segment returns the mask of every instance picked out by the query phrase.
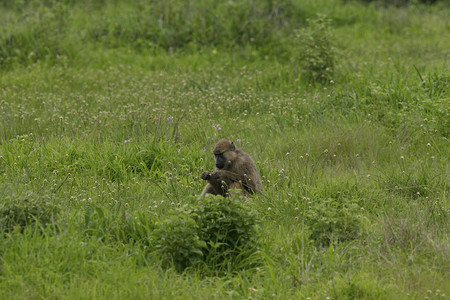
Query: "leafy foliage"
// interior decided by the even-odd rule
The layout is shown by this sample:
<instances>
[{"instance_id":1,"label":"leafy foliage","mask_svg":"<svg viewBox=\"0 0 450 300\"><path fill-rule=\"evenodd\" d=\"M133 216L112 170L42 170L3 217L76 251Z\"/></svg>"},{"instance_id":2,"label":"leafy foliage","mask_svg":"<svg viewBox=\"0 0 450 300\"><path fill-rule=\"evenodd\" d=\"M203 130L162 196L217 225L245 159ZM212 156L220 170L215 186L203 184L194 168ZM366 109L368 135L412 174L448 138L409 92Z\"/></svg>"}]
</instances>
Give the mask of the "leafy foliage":
<instances>
[{"instance_id":1,"label":"leafy foliage","mask_svg":"<svg viewBox=\"0 0 450 300\"><path fill-rule=\"evenodd\" d=\"M333 43L330 20L320 15L315 19L309 20L308 25L310 26L297 31L296 40L299 48L296 59L301 69L301 72L306 79L316 82L329 82L333 77L335 68L336 56Z\"/></svg>"},{"instance_id":2,"label":"leafy foliage","mask_svg":"<svg viewBox=\"0 0 450 300\"><path fill-rule=\"evenodd\" d=\"M310 239L314 240L317 246L327 246L332 243L350 241L359 238L364 224L364 217L360 205L353 199L342 198L340 199L327 198L329 199L317 199L311 207L305 214L306 223L309 227L311 231Z\"/></svg>"},{"instance_id":3,"label":"leafy foliage","mask_svg":"<svg viewBox=\"0 0 450 300\"><path fill-rule=\"evenodd\" d=\"M172 262L179 271L205 263L215 269L226 264L236 265L239 260L247 259L256 249L256 243L255 216L241 205L236 199L219 197L208 197L199 200L195 203L178 210L167 219L162 222L154 232L155 246L160 254L164 259L165 263Z\"/></svg>"},{"instance_id":4,"label":"leafy foliage","mask_svg":"<svg viewBox=\"0 0 450 300\"><path fill-rule=\"evenodd\" d=\"M245 207L240 203L241 199L231 198L224 198L218 197L206 197L200 200L199 203L191 208L189 213L199 226L201 239L206 243L207 247L205 253L208 262L213 264L222 263L228 259L235 260L240 254L245 252L244 256L248 256L255 250L257 245L256 222L256 217L252 211Z\"/></svg>"},{"instance_id":5,"label":"leafy foliage","mask_svg":"<svg viewBox=\"0 0 450 300\"><path fill-rule=\"evenodd\" d=\"M189 267L195 267L204 261L204 255L203 251L206 247L206 242L199 237L199 226L188 214L176 214L178 215L173 215L162 222L153 234L155 241L155 247L163 261L163 265L167 267L173 265L178 271L182 271Z\"/></svg>"}]
</instances>

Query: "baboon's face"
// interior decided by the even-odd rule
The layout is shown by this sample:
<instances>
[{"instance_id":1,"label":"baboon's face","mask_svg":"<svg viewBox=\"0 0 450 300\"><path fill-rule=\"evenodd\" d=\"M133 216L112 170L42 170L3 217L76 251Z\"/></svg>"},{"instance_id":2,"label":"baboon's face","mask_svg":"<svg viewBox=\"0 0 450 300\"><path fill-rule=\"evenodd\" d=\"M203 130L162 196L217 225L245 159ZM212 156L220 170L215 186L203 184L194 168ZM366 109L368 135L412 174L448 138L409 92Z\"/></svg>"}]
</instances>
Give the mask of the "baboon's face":
<instances>
[{"instance_id":1,"label":"baboon's face","mask_svg":"<svg viewBox=\"0 0 450 300\"><path fill-rule=\"evenodd\" d=\"M215 156L215 167L218 169L228 170L231 166L235 158L235 152L236 148L233 142L223 139L216 144L216 145L213 151L213 153Z\"/></svg>"},{"instance_id":2,"label":"baboon's face","mask_svg":"<svg viewBox=\"0 0 450 300\"><path fill-rule=\"evenodd\" d=\"M217 169L222 169L226 166L227 160L225 157L225 153L222 153L218 154L214 154L215 156L215 165Z\"/></svg>"}]
</instances>

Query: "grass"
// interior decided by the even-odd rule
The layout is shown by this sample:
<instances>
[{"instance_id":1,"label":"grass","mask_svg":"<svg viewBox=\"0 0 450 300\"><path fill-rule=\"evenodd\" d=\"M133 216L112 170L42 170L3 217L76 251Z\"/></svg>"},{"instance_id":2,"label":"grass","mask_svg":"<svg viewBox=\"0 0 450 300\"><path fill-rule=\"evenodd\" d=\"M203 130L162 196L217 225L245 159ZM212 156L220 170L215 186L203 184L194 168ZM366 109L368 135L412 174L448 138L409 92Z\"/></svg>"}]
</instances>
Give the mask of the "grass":
<instances>
[{"instance_id":1,"label":"grass","mask_svg":"<svg viewBox=\"0 0 450 300\"><path fill-rule=\"evenodd\" d=\"M84 1L9 2L0 5L0 116L0 298L100 299L107 298L284 299L442 299L450 296L449 187L449 38L448 8L443 0L431 5L414 3L397 7L359 1L201 1L108 2ZM204 219L186 213L202 214L205 204L197 199L204 185L199 174L213 168L212 146L222 136L231 139L254 157L263 180L264 194L236 201L246 220L230 213L235 223L254 224L255 247L248 257L245 251L234 260L216 243L203 244L199 231L218 236L230 232L198 227ZM186 250L198 255L195 265L176 268L161 249L161 244L176 254L184 238ZM222 263L216 264L206 253L215 253Z\"/></svg>"}]
</instances>

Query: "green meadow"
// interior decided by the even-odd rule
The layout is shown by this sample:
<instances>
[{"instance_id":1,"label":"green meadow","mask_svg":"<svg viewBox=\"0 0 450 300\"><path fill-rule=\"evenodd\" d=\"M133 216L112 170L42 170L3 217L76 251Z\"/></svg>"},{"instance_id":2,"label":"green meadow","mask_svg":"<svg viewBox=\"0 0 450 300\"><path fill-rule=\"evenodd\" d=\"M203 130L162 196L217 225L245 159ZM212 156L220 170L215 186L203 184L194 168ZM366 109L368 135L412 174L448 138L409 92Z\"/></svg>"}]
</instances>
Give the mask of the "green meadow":
<instances>
[{"instance_id":1,"label":"green meadow","mask_svg":"<svg viewBox=\"0 0 450 300\"><path fill-rule=\"evenodd\" d=\"M136 1L51 0L41 1L22 0L0 2L0 299L445 299L450 297L450 207L449 197L450 69L450 8L447 1L268 0L192 1L172 0ZM205 183L199 176L214 167L213 145L221 138L228 138L254 158L263 181L263 194L245 198L199 197Z\"/></svg>"}]
</instances>

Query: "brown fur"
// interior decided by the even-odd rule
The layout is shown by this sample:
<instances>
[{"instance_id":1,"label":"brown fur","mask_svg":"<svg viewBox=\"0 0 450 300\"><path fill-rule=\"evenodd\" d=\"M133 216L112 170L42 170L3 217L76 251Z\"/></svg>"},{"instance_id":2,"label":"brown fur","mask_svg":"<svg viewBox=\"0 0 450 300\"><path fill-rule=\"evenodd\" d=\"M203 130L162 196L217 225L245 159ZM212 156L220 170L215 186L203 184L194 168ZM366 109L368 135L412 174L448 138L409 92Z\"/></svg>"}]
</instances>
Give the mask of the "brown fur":
<instances>
[{"instance_id":1,"label":"brown fur","mask_svg":"<svg viewBox=\"0 0 450 300\"><path fill-rule=\"evenodd\" d=\"M217 167L218 161L216 156L216 164L215 171L211 173L207 171L203 172L202 179L208 181L201 195L203 196L209 194L227 196L230 189L240 189L246 194L262 193L262 185L260 176L255 164L251 157L247 153L242 150L237 148L234 143L226 139L221 139L215 146L213 150L214 155L221 155L222 164L220 169Z\"/></svg>"}]
</instances>

